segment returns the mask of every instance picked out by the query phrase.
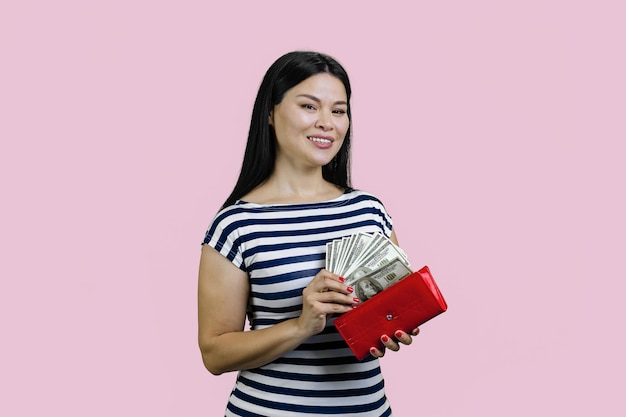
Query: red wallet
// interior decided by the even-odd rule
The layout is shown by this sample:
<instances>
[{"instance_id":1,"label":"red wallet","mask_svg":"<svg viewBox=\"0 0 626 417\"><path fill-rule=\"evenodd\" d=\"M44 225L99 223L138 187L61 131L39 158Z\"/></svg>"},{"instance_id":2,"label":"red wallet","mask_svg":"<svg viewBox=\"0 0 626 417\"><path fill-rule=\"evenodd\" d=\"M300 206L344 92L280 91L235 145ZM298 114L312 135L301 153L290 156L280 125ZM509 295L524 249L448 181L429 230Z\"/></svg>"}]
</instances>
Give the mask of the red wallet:
<instances>
[{"instance_id":1,"label":"red wallet","mask_svg":"<svg viewBox=\"0 0 626 417\"><path fill-rule=\"evenodd\" d=\"M384 346L380 339L383 334L391 336L398 330L402 330L408 333L422 324L447 310L447 305L432 276L428 267L423 268L367 300L354 309L336 318L334 324L357 358L361 360L368 356L370 347L377 347L382 350Z\"/></svg>"}]
</instances>

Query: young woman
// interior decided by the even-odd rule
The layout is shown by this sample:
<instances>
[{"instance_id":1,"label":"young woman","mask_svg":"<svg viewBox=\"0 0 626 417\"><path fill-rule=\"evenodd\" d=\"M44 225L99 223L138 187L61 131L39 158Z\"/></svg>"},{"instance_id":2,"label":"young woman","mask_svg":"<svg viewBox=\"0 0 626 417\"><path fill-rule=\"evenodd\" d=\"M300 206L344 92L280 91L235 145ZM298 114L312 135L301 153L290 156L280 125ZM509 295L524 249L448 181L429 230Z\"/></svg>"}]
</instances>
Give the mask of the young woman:
<instances>
[{"instance_id":1,"label":"young woman","mask_svg":"<svg viewBox=\"0 0 626 417\"><path fill-rule=\"evenodd\" d=\"M390 218L381 202L369 193L352 189L349 175L351 124L349 79L343 67L330 56L314 52L291 52L279 58L268 70L262 82L254 106L248 140L240 175L232 193L212 222L205 236L200 263L198 303L199 317L199 343L205 367L215 375L231 371L240 371L226 410L226 416L309 416L314 415L359 416L390 416L391 409L384 392L384 383L378 362L384 352L372 347L369 359L358 362L333 325L334 317L352 309L359 301L343 278L323 269L326 242L359 232L381 232L397 243ZM393 335L380 335L386 348L395 351L413 340L410 334L400 331ZM252 329L244 330L247 316Z\"/></svg>"}]
</instances>

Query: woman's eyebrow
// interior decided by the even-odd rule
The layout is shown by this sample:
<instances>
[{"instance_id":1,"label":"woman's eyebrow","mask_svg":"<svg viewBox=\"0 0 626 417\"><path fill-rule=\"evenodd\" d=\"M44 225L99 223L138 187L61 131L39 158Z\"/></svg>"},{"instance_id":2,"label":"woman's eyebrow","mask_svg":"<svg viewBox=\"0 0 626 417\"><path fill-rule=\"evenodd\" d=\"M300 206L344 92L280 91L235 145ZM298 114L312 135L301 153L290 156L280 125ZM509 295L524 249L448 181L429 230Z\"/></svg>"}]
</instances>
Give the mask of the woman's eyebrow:
<instances>
[{"instance_id":1,"label":"woman's eyebrow","mask_svg":"<svg viewBox=\"0 0 626 417\"><path fill-rule=\"evenodd\" d=\"M312 95L308 94L300 94L296 97L305 97L310 99L318 103L321 103L321 100L318 98ZM347 102L342 100L341 101L337 101L333 104L338 105L347 105Z\"/></svg>"}]
</instances>

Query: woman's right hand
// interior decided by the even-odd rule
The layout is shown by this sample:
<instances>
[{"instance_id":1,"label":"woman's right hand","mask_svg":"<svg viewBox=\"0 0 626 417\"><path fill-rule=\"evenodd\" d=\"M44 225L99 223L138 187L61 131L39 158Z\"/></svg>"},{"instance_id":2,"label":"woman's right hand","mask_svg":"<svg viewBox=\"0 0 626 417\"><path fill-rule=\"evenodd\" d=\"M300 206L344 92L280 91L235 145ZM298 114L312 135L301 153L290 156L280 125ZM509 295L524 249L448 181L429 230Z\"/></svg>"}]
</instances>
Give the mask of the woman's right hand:
<instances>
[{"instance_id":1,"label":"woman's right hand","mask_svg":"<svg viewBox=\"0 0 626 417\"><path fill-rule=\"evenodd\" d=\"M326 325L327 317L332 314L340 314L351 310L360 300L353 295L354 289L344 283L345 279L324 269L323 268L303 290L303 302L302 312L298 320L298 324L304 333L310 336L317 334L323 331Z\"/></svg>"}]
</instances>

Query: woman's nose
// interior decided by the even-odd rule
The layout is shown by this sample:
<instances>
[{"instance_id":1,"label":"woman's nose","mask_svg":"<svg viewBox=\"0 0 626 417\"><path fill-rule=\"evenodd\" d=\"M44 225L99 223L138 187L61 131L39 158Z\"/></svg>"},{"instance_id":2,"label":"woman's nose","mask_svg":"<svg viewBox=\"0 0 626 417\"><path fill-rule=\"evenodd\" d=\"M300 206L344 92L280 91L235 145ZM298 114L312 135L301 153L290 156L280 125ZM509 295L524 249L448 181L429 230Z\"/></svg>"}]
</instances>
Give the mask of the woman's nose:
<instances>
[{"instance_id":1,"label":"woman's nose","mask_svg":"<svg viewBox=\"0 0 626 417\"><path fill-rule=\"evenodd\" d=\"M327 112L321 110L318 114L318 118L316 123L316 127L320 128L326 131L332 129L332 118L331 120L332 115Z\"/></svg>"}]
</instances>

